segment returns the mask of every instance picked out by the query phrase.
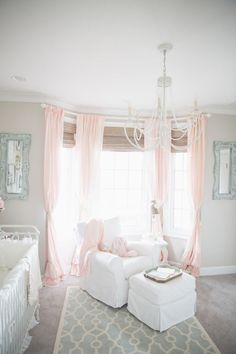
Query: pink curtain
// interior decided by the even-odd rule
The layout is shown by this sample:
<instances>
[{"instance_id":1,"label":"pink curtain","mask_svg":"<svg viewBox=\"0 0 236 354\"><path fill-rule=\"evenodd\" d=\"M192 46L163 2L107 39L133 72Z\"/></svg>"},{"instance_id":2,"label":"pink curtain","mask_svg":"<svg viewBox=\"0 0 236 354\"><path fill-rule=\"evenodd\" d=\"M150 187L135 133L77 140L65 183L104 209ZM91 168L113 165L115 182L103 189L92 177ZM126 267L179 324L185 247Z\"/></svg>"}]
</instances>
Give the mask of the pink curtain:
<instances>
[{"instance_id":1,"label":"pink curtain","mask_svg":"<svg viewBox=\"0 0 236 354\"><path fill-rule=\"evenodd\" d=\"M97 202L99 198L99 182L100 160L103 142L104 122L104 118L99 116L84 114L79 114L77 117L76 142L76 148L78 149L79 161L79 182L80 214L80 220L88 220L88 219L96 216L97 208ZM71 275L79 275L79 259L78 261L79 251L77 246L72 260Z\"/></svg>"},{"instance_id":2,"label":"pink curtain","mask_svg":"<svg viewBox=\"0 0 236 354\"><path fill-rule=\"evenodd\" d=\"M183 263L182 265L183 269L190 271L194 276L199 276L200 260L201 254L199 240L200 236L201 220L201 206L203 197L204 185L205 156L205 141L206 119L203 115L200 120L198 120L196 124L192 129L190 134L188 138L190 145L189 151L190 157L190 165L191 191L194 210L194 225L192 235L183 256Z\"/></svg>"},{"instance_id":3,"label":"pink curtain","mask_svg":"<svg viewBox=\"0 0 236 354\"><path fill-rule=\"evenodd\" d=\"M60 154L60 150L62 146L63 138L63 124L64 110L56 107L48 106L45 110L45 140L44 163L44 198L45 208L47 215L46 236L47 234L47 260L45 273L43 282L45 286L57 285L63 278L63 273L56 247L56 237L53 212L54 212L57 202L59 193L59 182Z\"/></svg>"}]
</instances>

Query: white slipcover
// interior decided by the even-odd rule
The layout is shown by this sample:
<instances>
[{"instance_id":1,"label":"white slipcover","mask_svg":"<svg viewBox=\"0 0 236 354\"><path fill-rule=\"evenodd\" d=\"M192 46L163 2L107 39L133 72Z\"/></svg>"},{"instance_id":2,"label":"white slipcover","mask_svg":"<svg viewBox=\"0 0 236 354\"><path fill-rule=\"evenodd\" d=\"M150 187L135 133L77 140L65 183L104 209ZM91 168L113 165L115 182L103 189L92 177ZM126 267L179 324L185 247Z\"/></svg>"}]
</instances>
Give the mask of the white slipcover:
<instances>
[{"instance_id":1,"label":"white slipcover","mask_svg":"<svg viewBox=\"0 0 236 354\"><path fill-rule=\"evenodd\" d=\"M160 258L160 246L158 245L153 246L152 244L141 241L135 242L128 242L128 249L136 250L138 253L138 257L122 257L106 252L98 252L92 256L90 273L87 275L81 278L81 287L89 293L93 297L115 308L121 307L128 302L128 287L129 277L142 271L157 266Z\"/></svg>"},{"instance_id":2,"label":"white slipcover","mask_svg":"<svg viewBox=\"0 0 236 354\"><path fill-rule=\"evenodd\" d=\"M184 273L179 277L165 283L158 283L149 279L145 278L143 273L140 273L131 277L129 281L128 309L133 315L153 329L161 331L165 330L174 325L185 320L194 315L196 302L195 279L194 277L186 273Z\"/></svg>"}]
</instances>

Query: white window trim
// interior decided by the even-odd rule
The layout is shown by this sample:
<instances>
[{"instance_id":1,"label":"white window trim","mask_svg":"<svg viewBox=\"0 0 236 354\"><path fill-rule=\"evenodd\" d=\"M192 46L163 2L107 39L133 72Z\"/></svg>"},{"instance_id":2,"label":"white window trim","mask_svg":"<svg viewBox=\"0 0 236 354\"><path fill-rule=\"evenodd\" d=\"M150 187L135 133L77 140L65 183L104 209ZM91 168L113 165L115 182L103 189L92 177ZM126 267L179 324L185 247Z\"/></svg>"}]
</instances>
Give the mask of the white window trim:
<instances>
[{"instance_id":1,"label":"white window trim","mask_svg":"<svg viewBox=\"0 0 236 354\"><path fill-rule=\"evenodd\" d=\"M174 225L173 219L174 199L172 198L168 198L168 199L164 206L164 233L167 237L181 239L188 240L191 235L191 229L173 228L173 223ZM174 180L173 178L169 178L169 185L168 196L174 189ZM174 162L172 158L170 160L170 171L173 171L174 167Z\"/></svg>"},{"instance_id":2,"label":"white window trim","mask_svg":"<svg viewBox=\"0 0 236 354\"><path fill-rule=\"evenodd\" d=\"M141 209L139 213L134 212L134 213L130 212L129 215L131 218L131 220L134 216L136 218L140 216L138 215L142 215L143 217L145 230L142 230L138 231L131 225L125 225L126 229L124 231L123 229L124 233L125 234L129 237L126 238L137 238L141 236L148 231L146 230L147 220L149 221L149 211L147 208L147 213L146 213L142 210ZM140 171L142 177L140 178L142 179L141 184L141 190L140 188L142 200L142 204L146 204L148 205L146 198L145 185L146 187L145 178L145 172L143 166L142 168L138 168L136 169ZM128 166L123 170L127 172L130 177L131 168L130 170L130 168L130 158L128 161ZM111 168L105 168L105 170L115 171L120 170L115 167L115 169ZM116 190L116 188L106 188L104 189L109 189L112 191ZM111 153L115 154L116 153L117 154L119 152L115 152L111 151ZM127 152L128 155L132 154L132 152ZM144 163L144 156L142 156L142 159ZM120 216L122 219L122 212L121 214L117 216ZM104 151L104 153L108 153L108 151ZM115 176L113 173L113 178L114 180ZM120 152L123 154L126 152ZM104 188L101 188L101 192L102 190ZM123 188L125 189L129 190L127 188ZM144 164L141 165L144 166ZM114 182L113 185L114 187Z\"/></svg>"}]
</instances>

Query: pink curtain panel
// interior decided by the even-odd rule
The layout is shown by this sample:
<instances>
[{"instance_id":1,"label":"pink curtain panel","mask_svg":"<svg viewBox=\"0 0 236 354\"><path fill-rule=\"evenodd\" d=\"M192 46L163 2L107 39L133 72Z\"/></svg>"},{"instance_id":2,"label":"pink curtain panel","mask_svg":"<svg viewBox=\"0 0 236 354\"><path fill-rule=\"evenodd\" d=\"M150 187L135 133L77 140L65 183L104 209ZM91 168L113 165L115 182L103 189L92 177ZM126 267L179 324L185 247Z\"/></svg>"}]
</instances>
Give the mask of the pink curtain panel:
<instances>
[{"instance_id":1,"label":"pink curtain panel","mask_svg":"<svg viewBox=\"0 0 236 354\"><path fill-rule=\"evenodd\" d=\"M58 284L62 280L64 276L58 254L56 244L56 237L54 217L53 213L57 203L59 194L60 158L60 151L62 147L63 137L63 123L64 113L63 109L51 106L48 106L45 110L45 139L44 162L44 198L45 208L47 215L46 236L47 234L47 253L46 268L44 276L43 283L46 286L50 286Z\"/></svg>"},{"instance_id":2,"label":"pink curtain panel","mask_svg":"<svg viewBox=\"0 0 236 354\"><path fill-rule=\"evenodd\" d=\"M79 216L80 220L88 220L96 215L97 207L97 202L99 199L99 191L100 158L101 154L103 141L104 123L104 118L100 116L88 114L80 114L77 116L76 141L76 149L78 150L79 170L79 182L80 215ZM78 258L79 252L78 247L75 250L72 261L71 272L72 275L79 275L80 272L79 267L79 262Z\"/></svg>"},{"instance_id":3,"label":"pink curtain panel","mask_svg":"<svg viewBox=\"0 0 236 354\"><path fill-rule=\"evenodd\" d=\"M194 276L199 276L200 263L201 259L200 241L201 217L201 207L203 198L204 188L205 157L205 139L206 123L206 119L203 115L199 121L193 128L188 138L190 145L189 149L190 157L190 179L191 192L194 210L194 224L192 234L185 251L183 257L183 263L182 265L183 269L190 271Z\"/></svg>"}]
</instances>

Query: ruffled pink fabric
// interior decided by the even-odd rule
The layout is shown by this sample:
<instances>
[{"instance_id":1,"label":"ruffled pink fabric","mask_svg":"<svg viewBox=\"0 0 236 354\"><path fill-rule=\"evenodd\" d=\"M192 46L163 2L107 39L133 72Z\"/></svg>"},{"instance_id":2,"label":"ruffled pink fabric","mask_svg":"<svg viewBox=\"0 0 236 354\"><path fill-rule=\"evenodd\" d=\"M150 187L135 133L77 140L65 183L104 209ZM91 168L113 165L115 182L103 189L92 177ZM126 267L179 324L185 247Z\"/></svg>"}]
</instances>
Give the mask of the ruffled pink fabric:
<instances>
[{"instance_id":1,"label":"ruffled pink fabric","mask_svg":"<svg viewBox=\"0 0 236 354\"><path fill-rule=\"evenodd\" d=\"M190 156L190 165L191 191L194 209L195 217L193 230L191 238L184 253L183 257L183 261L182 268L192 273L192 275L197 276L199 275L200 264L201 260L200 238L201 220L201 206L203 198L204 186L205 158L205 138L206 122L206 118L203 116L194 126L188 138L191 145L189 150Z\"/></svg>"},{"instance_id":2,"label":"ruffled pink fabric","mask_svg":"<svg viewBox=\"0 0 236 354\"><path fill-rule=\"evenodd\" d=\"M97 205L96 203L99 199L98 187L99 185L99 166L103 140L104 122L104 118L96 115L82 114L77 115L76 128L76 149L78 150L79 164L79 185L80 211L79 220L87 220L96 214ZM73 256L71 266L71 275L79 276L80 272L79 261L78 257L80 252L78 247L76 247Z\"/></svg>"},{"instance_id":3,"label":"ruffled pink fabric","mask_svg":"<svg viewBox=\"0 0 236 354\"><path fill-rule=\"evenodd\" d=\"M88 223L85 230L85 235L83 240L82 243L79 254L79 275L82 276L86 275L90 272L90 268L91 260L92 255L98 251L102 251L104 247L103 245L104 233L104 226L102 221L93 219L88 222Z\"/></svg>"},{"instance_id":4,"label":"ruffled pink fabric","mask_svg":"<svg viewBox=\"0 0 236 354\"><path fill-rule=\"evenodd\" d=\"M127 243L127 242L124 238L120 237L116 237L113 241L112 246L112 253L117 255L121 257L133 257L138 256L138 253L134 250L128 250Z\"/></svg>"},{"instance_id":5,"label":"ruffled pink fabric","mask_svg":"<svg viewBox=\"0 0 236 354\"><path fill-rule=\"evenodd\" d=\"M45 140L44 163L44 202L47 215L46 236L47 234L47 260L43 283L46 286L57 285L62 280L64 276L56 245L56 235L54 215L53 213L57 204L59 194L60 160L60 151L62 147L63 137L63 123L64 113L63 109L51 106L48 106L45 111Z\"/></svg>"}]
</instances>

